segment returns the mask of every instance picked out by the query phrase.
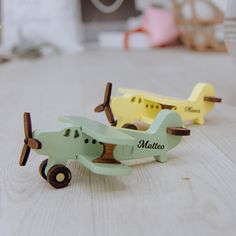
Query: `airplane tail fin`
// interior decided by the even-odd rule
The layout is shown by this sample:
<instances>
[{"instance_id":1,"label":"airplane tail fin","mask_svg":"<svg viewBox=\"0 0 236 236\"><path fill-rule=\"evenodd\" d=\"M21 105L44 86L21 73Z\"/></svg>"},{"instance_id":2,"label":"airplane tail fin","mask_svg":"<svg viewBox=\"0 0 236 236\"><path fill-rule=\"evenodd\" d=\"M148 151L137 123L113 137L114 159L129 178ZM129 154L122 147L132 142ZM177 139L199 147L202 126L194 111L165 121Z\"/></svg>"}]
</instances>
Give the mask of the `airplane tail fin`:
<instances>
[{"instance_id":1,"label":"airplane tail fin","mask_svg":"<svg viewBox=\"0 0 236 236\"><path fill-rule=\"evenodd\" d=\"M204 109L205 113L209 112L210 111L214 108L215 103L219 103L223 99L216 97L216 93L214 88L211 84L207 83L198 83L194 88L188 100L189 100L196 103L201 103L201 107Z\"/></svg>"},{"instance_id":2,"label":"airplane tail fin","mask_svg":"<svg viewBox=\"0 0 236 236\"><path fill-rule=\"evenodd\" d=\"M167 137L168 141L168 145L169 149L170 149L176 146L181 140L182 136L186 136L190 135L190 130L183 128L183 124L182 120L180 116L176 111L169 110L165 109L167 110L162 110L156 117L154 121L150 127L147 132L158 135L159 136Z\"/></svg>"}]
</instances>

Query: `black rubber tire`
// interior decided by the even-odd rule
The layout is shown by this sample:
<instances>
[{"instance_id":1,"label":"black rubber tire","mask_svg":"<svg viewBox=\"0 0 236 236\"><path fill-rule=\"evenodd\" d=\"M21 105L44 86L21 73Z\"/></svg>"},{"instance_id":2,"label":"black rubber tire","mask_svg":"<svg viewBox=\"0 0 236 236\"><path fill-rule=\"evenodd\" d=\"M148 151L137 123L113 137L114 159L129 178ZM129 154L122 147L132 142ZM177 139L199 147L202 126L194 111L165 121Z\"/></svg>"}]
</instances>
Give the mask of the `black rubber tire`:
<instances>
[{"instance_id":1,"label":"black rubber tire","mask_svg":"<svg viewBox=\"0 0 236 236\"><path fill-rule=\"evenodd\" d=\"M47 182L52 186L57 189L66 187L69 183L71 179L71 173L69 169L65 166L60 164L59 164L52 166L49 170L47 176ZM64 179L60 181L57 180L57 178L58 174L62 174L64 175Z\"/></svg>"},{"instance_id":2,"label":"black rubber tire","mask_svg":"<svg viewBox=\"0 0 236 236\"><path fill-rule=\"evenodd\" d=\"M134 130L138 130L137 126L134 126L136 125L129 123L127 123L123 125L122 128L130 129Z\"/></svg>"},{"instance_id":3,"label":"black rubber tire","mask_svg":"<svg viewBox=\"0 0 236 236\"><path fill-rule=\"evenodd\" d=\"M39 168L39 172L42 177L47 181L47 177L45 173L45 171L48 161L48 159L46 159L40 164Z\"/></svg>"}]
</instances>

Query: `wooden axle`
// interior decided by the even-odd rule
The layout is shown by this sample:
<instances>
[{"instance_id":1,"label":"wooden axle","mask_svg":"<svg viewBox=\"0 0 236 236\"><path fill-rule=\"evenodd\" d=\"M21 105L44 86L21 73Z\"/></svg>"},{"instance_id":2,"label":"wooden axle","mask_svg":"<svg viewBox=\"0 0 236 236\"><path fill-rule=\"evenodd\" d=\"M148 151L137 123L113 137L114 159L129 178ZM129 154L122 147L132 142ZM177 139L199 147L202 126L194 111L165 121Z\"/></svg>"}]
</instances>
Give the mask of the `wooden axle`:
<instances>
[{"instance_id":1,"label":"wooden axle","mask_svg":"<svg viewBox=\"0 0 236 236\"><path fill-rule=\"evenodd\" d=\"M222 99L217 97L209 96L205 96L204 99L204 101L215 103L221 103L222 101Z\"/></svg>"}]
</instances>

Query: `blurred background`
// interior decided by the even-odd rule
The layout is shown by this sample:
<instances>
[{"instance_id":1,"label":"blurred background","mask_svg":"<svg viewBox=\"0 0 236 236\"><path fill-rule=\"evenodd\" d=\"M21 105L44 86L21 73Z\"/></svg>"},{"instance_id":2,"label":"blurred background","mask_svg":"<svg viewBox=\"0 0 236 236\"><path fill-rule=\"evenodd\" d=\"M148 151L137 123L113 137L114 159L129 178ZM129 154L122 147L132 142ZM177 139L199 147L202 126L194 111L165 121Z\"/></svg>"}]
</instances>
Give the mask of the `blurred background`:
<instances>
[{"instance_id":1,"label":"blurred background","mask_svg":"<svg viewBox=\"0 0 236 236\"><path fill-rule=\"evenodd\" d=\"M168 47L184 45L186 48L197 51L226 51L224 41L224 29L223 25L226 12L227 0L69 0L0 0L1 21L0 32L0 51L3 62L8 61L14 58L34 58L59 53L73 53L88 49L105 49L128 50L152 49L155 50L160 47ZM4 61L2 57L6 57Z\"/></svg>"}]
</instances>

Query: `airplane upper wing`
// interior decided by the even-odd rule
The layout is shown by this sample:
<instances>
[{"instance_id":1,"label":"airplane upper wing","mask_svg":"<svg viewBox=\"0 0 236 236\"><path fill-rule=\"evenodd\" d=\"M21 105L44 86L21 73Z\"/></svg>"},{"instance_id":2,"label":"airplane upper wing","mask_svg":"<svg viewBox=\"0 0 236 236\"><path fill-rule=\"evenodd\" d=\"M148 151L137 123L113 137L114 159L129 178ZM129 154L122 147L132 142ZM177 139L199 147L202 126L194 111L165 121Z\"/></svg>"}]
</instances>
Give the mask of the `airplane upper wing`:
<instances>
[{"instance_id":1,"label":"airplane upper wing","mask_svg":"<svg viewBox=\"0 0 236 236\"><path fill-rule=\"evenodd\" d=\"M152 102L154 102L158 103L162 105L173 105L173 106L180 102L181 103L186 101L182 99L165 96L160 95L149 92L141 91L142 90L129 89L123 88L119 88L118 91L123 94L127 94L132 96L143 96L145 100Z\"/></svg>"},{"instance_id":2,"label":"airplane upper wing","mask_svg":"<svg viewBox=\"0 0 236 236\"><path fill-rule=\"evenodd\" d=\"M118 92L120 92L122 94L137 95L141 95L146 92L143 91L134 89L122 88L118 88Z\"/></svg>"},{"instance_id":3,"label":"airplane upper wing","mask_svg":"<svg viewBox=\"0 0 236 236\"><path fill-rule=\"evenodd\" d=\"M132 137L113 127L110 127L100 123L83 117L71 116L61 116L63 117L59 117L59 121L63 122L64 123L69 123L77 126L80 127L82 132L99 141L106 143L113 144L130 145L134 145L136 139Z\"/></svg>"}]
</instances>

